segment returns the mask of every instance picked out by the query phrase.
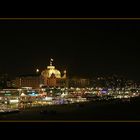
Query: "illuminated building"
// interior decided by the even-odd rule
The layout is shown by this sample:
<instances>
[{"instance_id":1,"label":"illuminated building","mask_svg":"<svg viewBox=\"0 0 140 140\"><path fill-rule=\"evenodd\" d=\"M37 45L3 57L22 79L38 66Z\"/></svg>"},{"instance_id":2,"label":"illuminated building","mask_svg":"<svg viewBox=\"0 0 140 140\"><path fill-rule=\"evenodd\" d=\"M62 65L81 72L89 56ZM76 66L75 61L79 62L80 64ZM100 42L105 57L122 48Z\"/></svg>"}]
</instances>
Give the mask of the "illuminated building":
<instances>
[{"instance_id":1,"label":"illuminated building","mask_svg":"<svg viewBox=\"0 0 140 140\"><path fill-rule=\"evenodd\" d=\"M24 75L17 77L13 80L12 84L13 82L13 86L17 88L26 87L39 88L41 82L41 78L40 75Z\"/></svg>"},{"instance_id":2,"label":"illuminated building","mask_svg":"<svg viewBox=\"0 0 140 140\"><path fill-rule=\"evenodd\" d=\"M78 88L88 87L90 84L90 80L89 79L79 78L73 78L69 79L69 87L80 87Z\"/></svg>"},{"instance_id":3,"label":"illuminated building","mask_svg":"<svg viewBox=\"0 0 140 140\"><path fill-rule=\"evenodd\" d=\"M59 87L63 86L67 86L67 82L66 71L65 69L64 74L65 75L61 76L61 72L55 68L56 67L52 65L53 58L52 60L51 58L50 62L50 66L47 66L47 70L46 68L44 71L43 70L41 74L44 82L43 83L44 86L51 86L49 87L56 86L54 87L61 86Z\"/></svg>"},{"instance_id":4,"label":"illuminated building","mask_svg":"<svg viewBox=\"0 0 140 140\"><path fill-rule=\"evenodd\" d=\"M55 68L56 67L52 65L53 58L52 60L51 58L50 62L50 66L48 66L46 67L48 68L41 72L41 74L40 76L39 69L36 69L36 74L28 75L24 75L17 77L16 78L12 83L13 83L13 86L18 88L21 87L27 87L38 88L41 86L39 85L50 87L64 87L68 86L68 81L66 75L66 71L65 69L64 73L62 77L60 71Z\"/></svg>"}]
</instances>

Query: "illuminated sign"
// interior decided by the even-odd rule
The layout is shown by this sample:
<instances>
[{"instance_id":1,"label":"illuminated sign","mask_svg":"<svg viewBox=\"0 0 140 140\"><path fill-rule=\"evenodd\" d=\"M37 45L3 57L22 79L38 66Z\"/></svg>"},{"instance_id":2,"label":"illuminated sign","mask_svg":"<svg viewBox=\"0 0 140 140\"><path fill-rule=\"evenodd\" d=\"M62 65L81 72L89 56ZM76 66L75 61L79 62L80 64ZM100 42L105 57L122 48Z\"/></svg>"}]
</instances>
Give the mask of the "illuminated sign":
<instances>
[{"instance_id":1,"label":"illuminated sign","mask_svg":"<svg viewBox=\"0 0 140 140\"><path fill-rule=\"evenodd\" d=\"M11 96L11 94L5 94L5 96Z\"/></svg>"},{"instance_id":2,"label":"illuminated sign","mask_svg":"<svg viewBox=\"0 0 140 140\"><path fill-rule=\"evenodd\" d=\"M100 92L103 94L105 94L109 91L105 89L104 89Z\"/></svg>"},{"instance_id":3,"label":"illuminated sign","mask_svg":"<svg viewBox=\"0 0 140 140\"><path fill-rule=\"evenodd\" d=\"M27 95L31 96L38 96L38 94L34 92L32 92Z\"/></svg>"}]
</instances>

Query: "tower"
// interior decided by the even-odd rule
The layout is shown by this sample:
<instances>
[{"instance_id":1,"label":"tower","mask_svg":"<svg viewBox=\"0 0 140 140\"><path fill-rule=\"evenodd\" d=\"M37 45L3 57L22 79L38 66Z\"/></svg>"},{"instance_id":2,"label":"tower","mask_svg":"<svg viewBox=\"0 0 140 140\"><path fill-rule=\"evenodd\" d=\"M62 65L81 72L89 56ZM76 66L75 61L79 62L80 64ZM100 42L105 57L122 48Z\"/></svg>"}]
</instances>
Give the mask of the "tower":
<instances>
[{"instance_id":1,"label":"tower","mask_svg":"<svg viewBox=\"0 0 140 140\"><path fill-rule=\"evenodd\" d=\"M50 66L52 66L53 59L51 57L50 62Z\"/></svg>"},{"instance_id":2,"label":"tower","mask_svg":"<svg viewBox=\"0 0 140 140\"><path fill-rule=\"evenodd\" d=\"M64 72L63 78L66 78L66 73L67 73L65 69Z\"/></svg>"}]
</instances>

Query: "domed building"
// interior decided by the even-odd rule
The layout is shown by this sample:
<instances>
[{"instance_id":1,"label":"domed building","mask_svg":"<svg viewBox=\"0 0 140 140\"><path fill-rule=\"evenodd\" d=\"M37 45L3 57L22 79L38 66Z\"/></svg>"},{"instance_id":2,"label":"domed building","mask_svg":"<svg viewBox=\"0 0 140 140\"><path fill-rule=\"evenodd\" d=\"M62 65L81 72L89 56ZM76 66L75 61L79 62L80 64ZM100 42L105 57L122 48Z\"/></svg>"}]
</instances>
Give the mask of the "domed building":
<instances>
[{"instance_id":1,"label":"domed building","mask_svg":"<svg viewBox=\"0 0 140 140\"><path fill-rule=\"evenodd\" d=\"M51 74L54 74L56 78L61 78L61 74L59 70L55 69L55 66L48 66L46 70L42 71L42 73L41 73L44 78L49 78L53 75Z\"/></svg>"},{"instance_id":2,"label":"domed building","mask_svg":"<svg viewBox=\"0 0 140 140\"><path fill-rule=\"evenodd\" d=\"M41 74L43 78L44 83L43 81L43 85L45 86L62 86L66 85L66 71L65 69L64 74L65 75L61 76L61 72L55 68L56 67L52 65L53 59L51 59L50 62L50 66L47 66L47 70L46 68L44 71L43 70Z\"/></svg>"}]
</instances>

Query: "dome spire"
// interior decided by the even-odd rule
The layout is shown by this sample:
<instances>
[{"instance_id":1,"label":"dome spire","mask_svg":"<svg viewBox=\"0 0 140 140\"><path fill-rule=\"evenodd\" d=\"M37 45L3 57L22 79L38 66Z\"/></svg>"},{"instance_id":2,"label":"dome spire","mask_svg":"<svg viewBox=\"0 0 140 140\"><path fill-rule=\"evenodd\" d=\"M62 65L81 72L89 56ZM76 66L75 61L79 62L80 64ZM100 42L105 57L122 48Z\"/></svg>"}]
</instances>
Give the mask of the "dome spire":
<instances>
[{"instance_id":1,"label":"dome spire","mask_svg":"<svg viewBox=\"0 0 140 140\"><path fill-rule=\"evenodd\" d=\"M50 66L52 66L53 59L51 57L50 62Z\"/></svg>"}]
</instances>

